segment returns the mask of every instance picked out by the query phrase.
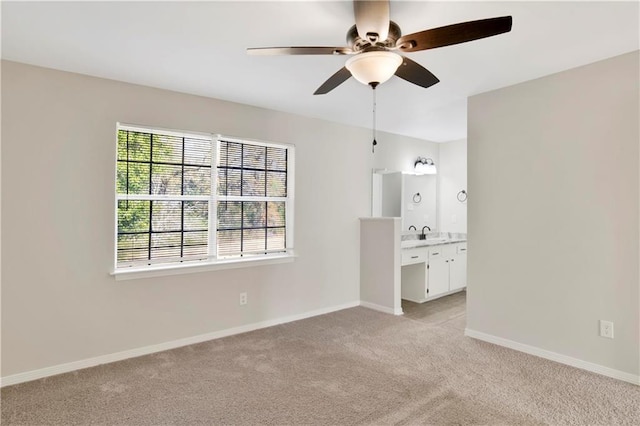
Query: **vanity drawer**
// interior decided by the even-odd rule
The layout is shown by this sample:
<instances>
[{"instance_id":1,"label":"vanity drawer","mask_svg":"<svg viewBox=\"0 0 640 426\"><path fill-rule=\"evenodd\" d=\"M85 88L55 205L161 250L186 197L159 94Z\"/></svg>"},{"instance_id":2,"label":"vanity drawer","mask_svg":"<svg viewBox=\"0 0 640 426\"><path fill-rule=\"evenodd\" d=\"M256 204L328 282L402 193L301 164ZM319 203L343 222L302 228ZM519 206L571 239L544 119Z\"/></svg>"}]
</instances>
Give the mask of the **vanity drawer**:
<instances>
[{"instance_id":1,"label":"vanity drawer","mask_svg":"<svg viewBox=\"0 0 640 426\"><path fill-rule=\"evenodd\" d=\"M467 252L467 244L465 243L460 243L462 244L458 244L456 248L456 253L459 254L466 254Z\"/></svg>"},{"instance_id":2,"label":"vanity drawer","mask_svg":"<svg viewBox=\"0 0 640 426\"><path fill-rule=\"evenodd\" d=\"M433 247L428 250L429 254L429 259L437 259L443 257L444 257L444 251L445 247L444 245L440 245L440 246Z\"/></svg>"},{"instance_id":3,"label":"vanity drawer","mask_svg":"<svg viewBox=\"0 0 640 426\"><path fill-rule=\"evenodd\" d=\"M424 248L416 248L412 249L406 249L402 250L401 254L402 258L401 263L402 266L424 262L426 262L427 258L427 250Z\"/></svg>"}]
</instances>

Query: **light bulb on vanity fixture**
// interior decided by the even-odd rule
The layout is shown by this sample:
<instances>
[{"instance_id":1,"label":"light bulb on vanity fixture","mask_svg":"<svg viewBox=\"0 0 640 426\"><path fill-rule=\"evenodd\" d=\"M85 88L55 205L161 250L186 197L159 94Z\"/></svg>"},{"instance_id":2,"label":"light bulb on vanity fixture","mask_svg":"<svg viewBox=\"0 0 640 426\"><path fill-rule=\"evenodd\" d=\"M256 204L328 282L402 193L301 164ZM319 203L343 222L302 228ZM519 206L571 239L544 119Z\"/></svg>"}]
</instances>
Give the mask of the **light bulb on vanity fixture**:
<instances>
[{"instance_id":1,"label":"light bulb on vanity fixture","mask_svg":"<svg viewBox=\"0 0 640 426\"><path fill-rule=\"evenodd\" d=\"M435 164L431 158L418 157L414 165L414 169L416 174L437 174L437 169Z\"/></svg>"}]
</instances>

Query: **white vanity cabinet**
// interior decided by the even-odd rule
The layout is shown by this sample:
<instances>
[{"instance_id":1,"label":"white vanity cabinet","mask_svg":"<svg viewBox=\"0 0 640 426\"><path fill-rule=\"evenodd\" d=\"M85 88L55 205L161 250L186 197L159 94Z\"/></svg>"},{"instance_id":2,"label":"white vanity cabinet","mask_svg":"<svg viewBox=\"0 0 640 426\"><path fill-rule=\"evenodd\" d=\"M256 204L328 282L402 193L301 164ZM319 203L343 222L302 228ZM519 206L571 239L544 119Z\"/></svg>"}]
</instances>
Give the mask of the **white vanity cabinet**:
<instances>
[{"instance_id":1,"label":"white vanity cabinet","mask_svg":"<svg viewBox=\"0 0 640 426\"><path fill-rule=\"evenodd\" d=\"M402 298L411 301L420 303L459 291L466 286L466 242L459 243L436 245L403 250L402 255L401 287Z\"/></svg>"},{"instance_id":2,"label":"white vanity cabinet","mask_svg":"<svg viewBox=\"0 0 640 426\"><path fill-rule=\"evenodd\" d=\"M455 244L454 252L451 257L449 264L449 290L452 291L465 288L467 284L467 247L466 243Z\"/></svg>"},{"instance_id":3,"label":"white vanity cabinet","mask_svg":"<svg viewBox=\"0 0 640 426\"><path fill-rule=\"evenodd\" d=\"M466 243L458 243L447 245L437 246L429 248L427 270L426 298L429 299L452 293L466 287Z\"/></svg>"},{"instance_id":4,"label":"white vanity cabinet","mask_svg":"<svg viewBox=\"0 0 640 426\"><path fill-rule=\"evenodd\" d=\"M449 277L450 273L449 260L450 245L441 245L428 248L427 279L424 298L430 298L449 292Z\"/></svg>"}]
</instances>

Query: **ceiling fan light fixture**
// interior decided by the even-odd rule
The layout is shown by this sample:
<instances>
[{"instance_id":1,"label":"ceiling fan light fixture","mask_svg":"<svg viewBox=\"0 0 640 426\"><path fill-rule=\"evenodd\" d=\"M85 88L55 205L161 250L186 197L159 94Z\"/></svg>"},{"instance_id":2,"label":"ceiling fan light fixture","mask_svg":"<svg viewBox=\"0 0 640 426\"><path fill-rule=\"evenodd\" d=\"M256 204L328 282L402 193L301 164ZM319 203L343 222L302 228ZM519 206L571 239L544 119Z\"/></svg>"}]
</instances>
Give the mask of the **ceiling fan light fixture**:
<instances>
[{"instance_id":1,"label":"ceiling fan light fixture","mask_svg":"<svg viewBox=\"0 0 640 426\"><path fill-rule=\"evenodd\" d=\"M372 51L355 55L348 60L345 65L355 79L366 85L376 83L380 84L385 82L394 75L396 71L402 62L402 57L394 52L386 51Z\"/></svg>"}]
</instances>

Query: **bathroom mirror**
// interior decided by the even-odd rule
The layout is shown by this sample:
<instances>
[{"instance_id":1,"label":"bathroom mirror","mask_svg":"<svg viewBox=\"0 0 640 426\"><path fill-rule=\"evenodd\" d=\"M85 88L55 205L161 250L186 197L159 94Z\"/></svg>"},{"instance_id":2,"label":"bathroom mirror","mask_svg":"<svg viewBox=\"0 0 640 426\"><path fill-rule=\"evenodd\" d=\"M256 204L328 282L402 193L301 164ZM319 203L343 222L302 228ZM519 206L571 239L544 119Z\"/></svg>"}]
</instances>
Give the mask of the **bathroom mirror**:
<instances>
[{"instance_id":1,"label":"bathroom mirror","mask_svg":"<svg viewBox=\"0 0 640 426\"><path fill-rule=\"evenodd\" d=\"M410 226L415 226L417 231L421 231L424 226L428 226L433 232L437 228L437 202L436 198L437 186L437 175L418 175L386 170L374 170L372 176L372 217L402 217L402 231L407 232Z\"/></svg>"}]
</instances>

